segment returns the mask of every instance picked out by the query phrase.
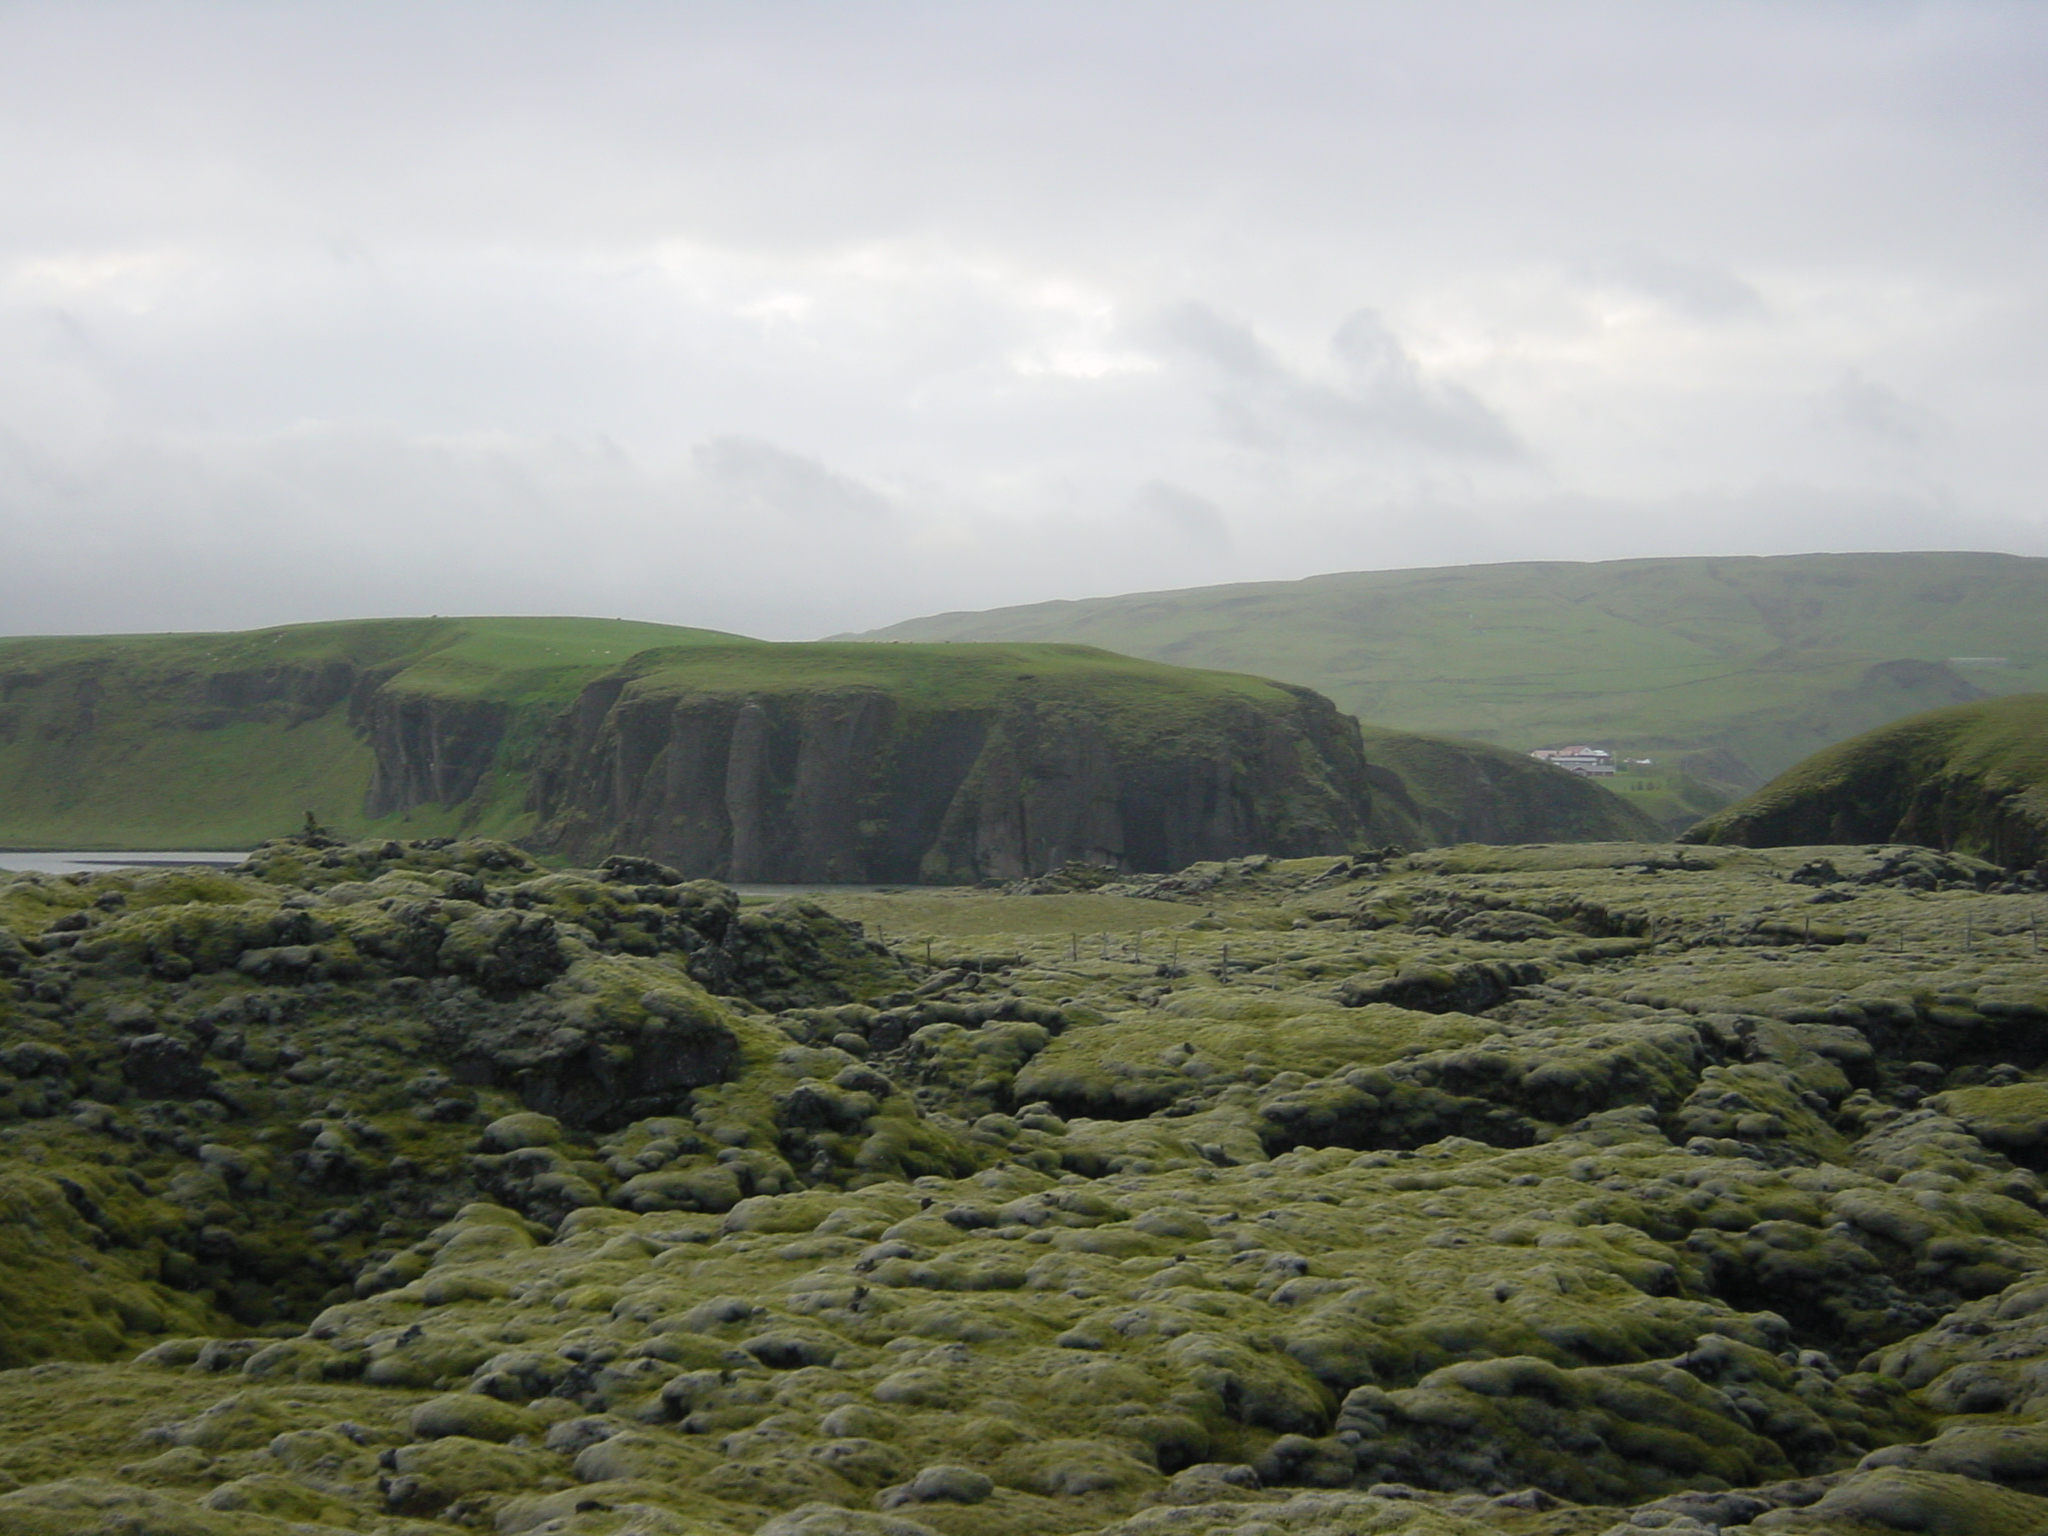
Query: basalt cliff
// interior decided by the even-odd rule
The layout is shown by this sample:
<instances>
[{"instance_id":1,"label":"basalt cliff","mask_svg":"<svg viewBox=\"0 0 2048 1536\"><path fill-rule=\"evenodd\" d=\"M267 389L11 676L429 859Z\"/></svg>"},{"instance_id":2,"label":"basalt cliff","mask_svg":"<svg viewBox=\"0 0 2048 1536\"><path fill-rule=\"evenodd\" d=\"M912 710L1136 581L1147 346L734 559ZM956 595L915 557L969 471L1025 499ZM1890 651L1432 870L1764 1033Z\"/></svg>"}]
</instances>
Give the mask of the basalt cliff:
<instances>
[{"instance_id":1,"label":"basalt cliff","mask_svg":"<svg viewBox=\"0 0 2048 1536\"><path fill-rule=\"evenodd\" d=\"M1349 846L1377 833L1357 726L1312 692L1250 679L1158 668L1083 647L837 645L657 651L585 688L569 711L535 780L542 844L585 858L627 843L687 870L715 870L741 881L960 883L1038 873L1071 861L1153 871L1268 848L1292 854Z\"/></svg>"}]
</instances>

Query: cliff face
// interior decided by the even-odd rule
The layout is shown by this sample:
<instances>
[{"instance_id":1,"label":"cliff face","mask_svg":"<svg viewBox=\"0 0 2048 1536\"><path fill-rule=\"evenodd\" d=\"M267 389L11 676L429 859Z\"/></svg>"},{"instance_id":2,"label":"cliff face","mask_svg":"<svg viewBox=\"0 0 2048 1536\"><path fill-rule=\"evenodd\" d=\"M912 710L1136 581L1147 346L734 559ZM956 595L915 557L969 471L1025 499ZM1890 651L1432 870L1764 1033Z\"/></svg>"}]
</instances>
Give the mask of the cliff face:
<instances>
[{"instance_id":1,"label":"cliff face","mask_svg":"<svg viewBox=\"0 0 2048 1536\"><path fill-rule=\"evenodd\" d=\"M1749 798L1700 823L1684 837L1689 842L1765 847L1833 843L1906 842L1969 854L2011 867L2048 863L2048 696L2035 693L1936 710L1860 736L1808 759Z\"/></svg>"},{"instance_id":2,"label":"cliff face","mask_svg":"<svg viewBox=\"0 0 2048 1536\"><path fill-rule=\"evenodd\" d=\"M1016 677L983 696L983 678L959 676L955 702L939 703L911 688L788 685L713 692L674 677L606 678L584 690L534 787L543 843L586 861L628 847L695 873L748 882L948 882L1032 875L1073 859L1152 871L1256 850L1287 854L1335 851L1368 834L1370 800L1356 727L1307 690L1270 689L1270 700L1195 688L1181 690L1171 723L1155 734L1130 730L1126 675L1111 667L1100 685ZM959 672L982 671L982 658L961 656ZM1159 690L1180 688L1163 668Z\"/></svg>"},{"instance_id":3,"label":"cliff face","mask_svg":"<svg viewBox=\"0 0 2048 1536\"><path fill-rule=\"evenodd\" d=\"M373 819L407 812L428 804L452 806L469 799L498 757L511 713L504 701L485 699L450 699L387 688L365 687L357 697L350 719L371 750L374 766L362 813Z\"/></svg>"},{"instance_id":4,"label":"cliff face","mask_svg":"<svg viewBox=\"0 0 2048 1536\"><path fill-rule=\"evenodd\" d=\"M587 859L631 847L695 874L717 874L740 880L915 881L922 853L936 835L944 801L933 802L933 786L958 783L982 749L988 723L969 711L944 711L916 723L903 721L900 701L879 689L865 688L765 695L671 695L633 687L631 678L607 678L590 685L567 713L534 780L533 796L547 846Z\"/></svg>"}]
</instances>

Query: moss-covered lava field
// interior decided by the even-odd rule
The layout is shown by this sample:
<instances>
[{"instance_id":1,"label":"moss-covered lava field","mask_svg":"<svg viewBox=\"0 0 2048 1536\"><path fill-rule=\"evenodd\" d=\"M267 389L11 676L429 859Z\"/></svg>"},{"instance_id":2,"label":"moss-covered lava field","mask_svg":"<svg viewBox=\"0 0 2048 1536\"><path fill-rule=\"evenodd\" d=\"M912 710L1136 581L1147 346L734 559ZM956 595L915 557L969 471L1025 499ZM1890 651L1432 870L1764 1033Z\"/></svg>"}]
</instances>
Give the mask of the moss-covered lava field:
<instances>
[{"instance_id":1,"label":"moss-covered lava field","mask_svg":"<svg viewBox=\"0 0 2048 1536\"><path fill-rule=\"evenodd\" d=\"M1404 856L1232 861L1149 878L1079 868L1001 890L862 891L757 904L641 859L562 873L493 841L331 842L268 843L241 868L0 879L0 1536L497 1532L510 1536L1600 1536L1607 1532L2040 1533L2048 1517L2048 987L2039 878L1915 847L1463 846Z\"/></svg>"}]
</instances>

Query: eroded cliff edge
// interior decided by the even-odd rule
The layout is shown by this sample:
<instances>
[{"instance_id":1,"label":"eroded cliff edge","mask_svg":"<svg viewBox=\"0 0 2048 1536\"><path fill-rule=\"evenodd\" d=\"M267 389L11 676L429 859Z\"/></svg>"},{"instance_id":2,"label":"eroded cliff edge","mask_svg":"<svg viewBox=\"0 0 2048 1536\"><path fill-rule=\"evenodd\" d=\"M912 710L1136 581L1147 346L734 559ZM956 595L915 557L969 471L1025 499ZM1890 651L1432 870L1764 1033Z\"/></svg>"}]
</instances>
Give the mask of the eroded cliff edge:
<instances>
[{"instance_id":1,"label":"eroded cliff edge","mask_svg":"<svg viewBox=\"0 0 2048 1536\"><path fill-rule=\"evenodd\" d=\"M1298 855L1344 847L1401 829L1375 817L1358 727L1317 694L1260 680L1155 666L1083 647L945 646L886 647L848 644L749 651L741 668L712 648L649 656L587 687L567 714L534 778L540 844L583 859L628 844L687 870L752 882L960 882L1031 875L1073 860L1146 870L1267 849Z\"/></svg>"}]
</instances>

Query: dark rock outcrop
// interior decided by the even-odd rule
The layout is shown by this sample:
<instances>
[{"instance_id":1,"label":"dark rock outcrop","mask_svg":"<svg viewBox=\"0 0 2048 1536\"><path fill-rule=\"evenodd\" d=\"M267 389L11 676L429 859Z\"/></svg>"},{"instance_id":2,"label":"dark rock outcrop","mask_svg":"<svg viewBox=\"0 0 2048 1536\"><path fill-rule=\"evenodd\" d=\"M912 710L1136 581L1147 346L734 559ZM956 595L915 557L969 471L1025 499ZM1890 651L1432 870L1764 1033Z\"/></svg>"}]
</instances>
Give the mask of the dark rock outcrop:
<instances>
[{"instance_id":1,"label":"dark rock outcrop","mask_svg":"<svg viewBox=\"0 0 2048 1536\"><path fill-rule=\"evenodd\" d=\"M362 811L370 819L401 813L426 804L455 805L470 798L496 761L512 711L501 700L452 699L385 688L364 689L354 712L354 723L370 744L375 766Z\"/></svg>"},{"instance_id":2,"label":"dark rock outcrop","mask_svg":"<svg viewBox=\"0 0 2048 1536\"><path fill-rule=\"evenodd\" d=\"M712 689L669 669L593 682L571 709L536 788L542 843L582 859L632 845L693 874L744 881L905 882L1020 878L1074 861L1150 871L1257 850L1287 855L1337 851L1375 831L1357 727L1311 691L1264 684L1257 692L1216 687L1215 676L1148 667L1136 700L1127 663L1102 655L1101 677L985 676L1015 662L965 645L909 658L924 677L830 688L765 676L760 687ZM870 648L885 661L911 648ZM933 707L931 673L946 696Z\"/></svg>"}]
</instances>

